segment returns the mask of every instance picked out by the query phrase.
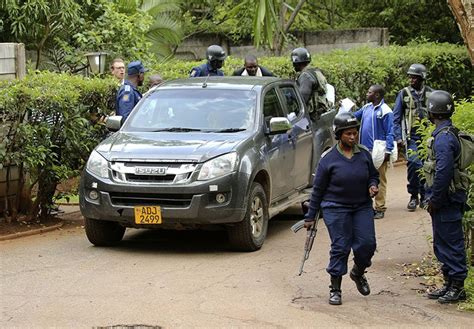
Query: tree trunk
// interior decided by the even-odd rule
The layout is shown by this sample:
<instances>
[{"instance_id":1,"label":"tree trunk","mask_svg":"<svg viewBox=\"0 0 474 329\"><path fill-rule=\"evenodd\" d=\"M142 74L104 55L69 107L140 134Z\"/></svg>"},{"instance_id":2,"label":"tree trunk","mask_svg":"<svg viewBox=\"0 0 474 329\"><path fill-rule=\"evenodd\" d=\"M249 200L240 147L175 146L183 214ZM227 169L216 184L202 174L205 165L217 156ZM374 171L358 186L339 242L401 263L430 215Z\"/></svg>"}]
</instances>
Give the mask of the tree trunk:
<instances>
[{"instance_id":1,"label":"tree trunk","mask_svg":"<svg viewBox=\"0 0 474 329\"><path fill-rule=\"evenodd\" d=\"M471 63L474 67L474 1L470 0L448 0L448 4L455 18L462 36L466 45L468 49L471 60Z\"/></svg>"}]
</instances>

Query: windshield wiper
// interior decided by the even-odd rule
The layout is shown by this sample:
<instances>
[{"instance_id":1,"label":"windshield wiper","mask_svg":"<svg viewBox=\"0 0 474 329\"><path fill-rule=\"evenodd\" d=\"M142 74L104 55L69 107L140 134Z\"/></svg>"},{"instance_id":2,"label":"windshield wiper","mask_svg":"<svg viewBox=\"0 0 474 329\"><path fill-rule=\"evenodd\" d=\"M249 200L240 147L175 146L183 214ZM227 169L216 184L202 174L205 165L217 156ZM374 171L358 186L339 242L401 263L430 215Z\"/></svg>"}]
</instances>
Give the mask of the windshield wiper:
<instances>
[{"instance_id":1,"label":"windshield wiper","mask_svg":"<svg viewBox=\"0 0 474 329\"><path fill-rule=\"evenodd\" d=\"M198 131L202 131L203 130L194 128L178 127L172 127L170 128L164 128L155 130L152 132L159 132L163 131L170 132L189 132Z\"/></svg>"},{"instance_id":2,"label":"windshield wiper","mask_svg":"<svg viewBox=\"0 0 474 329\"><path fill-rule=\"evenodd\" d=\"M215 132L220 133L233 132L238 132L247 130L244 128L227 128L226 129L216 130Z\"/></svg>"}]
</instances>

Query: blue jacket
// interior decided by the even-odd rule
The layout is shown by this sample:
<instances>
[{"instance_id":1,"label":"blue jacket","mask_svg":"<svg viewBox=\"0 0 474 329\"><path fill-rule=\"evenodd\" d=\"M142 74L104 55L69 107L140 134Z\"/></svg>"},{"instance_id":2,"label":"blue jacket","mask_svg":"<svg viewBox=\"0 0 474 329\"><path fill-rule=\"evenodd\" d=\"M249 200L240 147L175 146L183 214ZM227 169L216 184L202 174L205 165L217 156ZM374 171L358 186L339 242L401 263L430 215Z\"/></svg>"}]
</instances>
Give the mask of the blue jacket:
<instances>
[{"instance_id":1,"label":"blue jacket","mask_svg":"<svg viewBox=\"0 0 474 329\"><path fill-rule=\"evenodd\" d=\"M402 124L403 120L407 120L405 116L407 109L407 104L404 100L406 92L403 88L398 94L396 100L395 105L393 109L394 119L394 135L395 141L402 140L408 133L408 129L410 129L410 138L416 140L421 139L416 131L417 128L412 125L412 127L405 127L405 130L402 134ZM413 104L416 109L427 108L426 104L427 100L427 93L431 93L433 89L427 86L424 86L421 93L418 93L413 87L408 87L413 98ZM417 113L417 117L413 118L414 121L425 118L425 113L420 110Z\"/></svg>"},{"instance_id":2,"label":"blue jacket","mask_svg":"<svg viewBox=\"0 0 474 329\"><path fill-rule=\"evenodd\" d=\"M201 65L193 68L190 72L190 77L199 77L216 76L224 76L224 74L222 70L218 69L213 69L210 65L209 63L205 63Z\"/></svg>"},{"instance_id":3,"label":"blue jacket","mask_svg":"<svg viewBox=\"0 0 474 329\"><path fill-rule=\"evenodd\" d=\"M451 120L445 120L433 131L434 141L433 145L436 164L433 185L427 188L427 197L431 202L435 208L440 208L454 202L464 204L467 198L465 191L461 190L457 190L453 193L450 193L449 188L454 175L455 158L460 154L460 145L456 136L452 133L445 130L440 132L441 129L448 126L452 126Z\"/></svg>"},{"instance_id":4,"label":"blue jacket","mask_svg":"<svg viewBox=\"0 0 474 329\"><path fill-rule=\"evenodd\" d=\"M142 97L141 93L136 89L137 88L126 79L123 84L118 91L116 100L117 102L117 109L116 114L122 116L122 123L127 118L135 106L139 101Z\"/></svg>"},{"instance_id":5,"label":"blue jacket","mask_svg":"<svg viewBox=\"0 0 474 329\"><path fill-rule=\"evenodd\" d=\"M317 167L308 211L305 215L305 220L309 221L315 219L317 213L321 207L321 203L328 202L341 205L346 205L350 207L359 206L370 202L369 187L378 185L379 181L379 174L373 163L371 154L362 146L355 147L353 155L351 159L346 158L338 149L337 144L328 151L324 153Z\"/></svg>"},{"instance_id":6,"label":"blue jacket","mask_svg":"<svg viewBox=\"0 0 474 329\"><path fill-rule=\"evenodd\" d=\"M375 107L371 102L365 105L354 114L361 123L360 134L360 143L367 147L371 151L373 148L374 140L386 140L386 153L391 153L394 146L393 123L393 113L389 106L382 101Z\"/></svg>"}]
</instances>

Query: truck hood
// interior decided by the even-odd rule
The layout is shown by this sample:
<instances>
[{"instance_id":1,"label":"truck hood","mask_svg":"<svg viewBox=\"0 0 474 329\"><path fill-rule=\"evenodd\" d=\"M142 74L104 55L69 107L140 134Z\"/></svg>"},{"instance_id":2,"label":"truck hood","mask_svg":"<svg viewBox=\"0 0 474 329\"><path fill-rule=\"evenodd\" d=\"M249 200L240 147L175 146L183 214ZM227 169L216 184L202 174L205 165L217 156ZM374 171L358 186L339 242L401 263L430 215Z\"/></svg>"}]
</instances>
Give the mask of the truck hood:
<instances>
[{"instance_id":1,"label":"truck hood","mask_svg":"<svg viewBox=\"0 0 474 329\"><path fill-rule=\"evenodd\" d=\"M190 162L203 162L215 157L235 150L237 145L249 137L249 133L245 132L233 133L211 133L181 132L177 133L163 132L141 132L137 133L133 132L119 132L115 133L97 146L96 150L109 161L157 161Z\"/></svg>"}]
</instances>

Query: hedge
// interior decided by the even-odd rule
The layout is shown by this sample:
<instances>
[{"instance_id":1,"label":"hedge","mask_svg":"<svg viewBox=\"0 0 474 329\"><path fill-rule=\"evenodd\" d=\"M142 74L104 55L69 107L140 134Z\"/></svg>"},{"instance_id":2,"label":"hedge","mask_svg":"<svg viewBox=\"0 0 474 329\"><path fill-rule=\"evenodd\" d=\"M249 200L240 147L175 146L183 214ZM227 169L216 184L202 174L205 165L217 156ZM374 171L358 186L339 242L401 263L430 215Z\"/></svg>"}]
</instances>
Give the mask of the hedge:
<instances>
[{"instance_id":1,"label":"hedge","mask_svg":"<svg viewBox=\"0 0 474 329\"><path fill-rule=\"evenodd\" d=\"M57 183L65 179L79 175L90 152L104 134L103 125L97 124L100 116L109 112L117 84L111 79L86 79L80 76L42 72L35 72L27 75L26 79L0 83L0 124L2 139L0 146L0 164L15 164L23 167L28 176L22 189L29 191L32 197L31 202L22 201L30 204L27 211L32 218L42 215L46 215L53 198ZM8 213L15 214L21 200L8 205Z\"/></svg>"},{"instance_id":2,"label":"hedge","mask_svg":"<svg viewBox=\"0 0 474 329\"><path fill-rule=\"evenodd\" d=\"M407 85L406 71L412 63L422 63L427 67L428 73L427 84L433 88L447 90L461 98L470 97L472 90L472 67L467 51L465 47L449 44L433 43L413 44L406 46L395 46L372 48L364 47L347 50L337 50L324 54L314 54L312 60L312 65L320 68L326 76L329 83L335 86L338 99L349 97L357 101L360 106L365 102L365 95L371 84L381 84L385 86L386 92L386 101L390 104L394 103L397 92ZM158 73L166 80L187 77L191 68L204 62L177 60L172 61L152 67L151 71ZM276 75L285 78L294 78L294 73L289 56L282 57L265 57L259 58L259 64L264 66L270 70ZM243 58L227 57L223 68L225 75L231 75L233 71L243 65Z\"/></svg>"}]
</instances>

